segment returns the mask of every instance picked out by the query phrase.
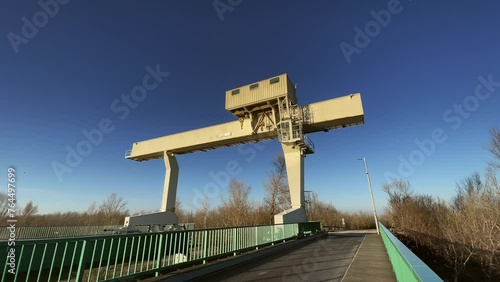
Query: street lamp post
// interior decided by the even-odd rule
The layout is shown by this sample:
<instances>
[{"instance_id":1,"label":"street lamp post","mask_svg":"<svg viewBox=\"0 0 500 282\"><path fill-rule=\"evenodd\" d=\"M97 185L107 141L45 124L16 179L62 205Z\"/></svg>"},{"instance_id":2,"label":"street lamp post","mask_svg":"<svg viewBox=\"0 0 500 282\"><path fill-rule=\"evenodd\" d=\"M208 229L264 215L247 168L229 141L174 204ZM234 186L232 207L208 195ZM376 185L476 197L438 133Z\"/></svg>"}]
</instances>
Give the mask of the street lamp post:
<instances>
[{"instance_id":1,"label":"street lamp post","mask_svg":"<svg viewBox=\"0 0 500 282\"><path fill-rule=\"evenodd\" d=\"M364 158L360 158L357 160L363 160L364 162L366 173L369 188L372 204L372 206L375 223L377 232L377 234L380 234L379 231L378 221L377 216L375 204L373 194L370 177L369 175L367 163L366 158L362 157Z\"/></svg>"}]
</instances>

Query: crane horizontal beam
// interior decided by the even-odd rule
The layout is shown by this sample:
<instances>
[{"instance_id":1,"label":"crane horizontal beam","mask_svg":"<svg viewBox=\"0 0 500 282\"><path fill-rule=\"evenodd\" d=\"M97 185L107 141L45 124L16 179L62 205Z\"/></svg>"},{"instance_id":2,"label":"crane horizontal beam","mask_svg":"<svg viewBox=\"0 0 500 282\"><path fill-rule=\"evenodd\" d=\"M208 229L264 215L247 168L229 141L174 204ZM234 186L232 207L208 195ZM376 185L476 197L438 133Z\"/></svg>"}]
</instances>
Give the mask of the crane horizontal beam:
<instances>
[{"instance_id":1,"label":"crane horizontal beam","mask_svg":"<svg viewBox=\"0 0 500 282\"><path fill-rule=\"evenodd\" d=\"M147 140L134 143L132 148L126 156L127 159L142 161L163 157L165 152L175 155L226 147L269 139L277 138L277 130L265 130L254 132L249 119L245 119L242 123L238 121L229 122L170 135ZM364 115L360 93L349 95L310 104L302 107L304 116L303 127L304 134L357 125L364 124Z\"/></svg>"}]
</instances>

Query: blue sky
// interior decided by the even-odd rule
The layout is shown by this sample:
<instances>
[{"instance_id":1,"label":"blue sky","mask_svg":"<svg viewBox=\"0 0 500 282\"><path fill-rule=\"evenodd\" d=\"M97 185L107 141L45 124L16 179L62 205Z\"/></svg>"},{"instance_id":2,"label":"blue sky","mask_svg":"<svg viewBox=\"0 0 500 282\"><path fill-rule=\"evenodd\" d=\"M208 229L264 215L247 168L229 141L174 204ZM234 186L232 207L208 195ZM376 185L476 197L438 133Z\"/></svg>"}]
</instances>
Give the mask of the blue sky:
<instances>
[{"instance_id":1,"label":"blue sky","mask_svg":"<svg viewBox=\"0 0 500 282\"><path fill-rule=\"evenodd\" d=\"M386 207L386 195L381 191L387 175L398 175L411 182L416 192L430 194L447 199L454 193L456 181L484 168L491 155L481 147L489 143L488 130L499 123L500 41L498 35L500 3L493 1L200 1L41 1L47 5L24 1L5 1L0 12L0 94L3 100L0 115L0 156L2 171L13 165L18 171L18 201L21 206L32 199L41 212L84 210L94 201L100 202L113 191L125 198L131 211L159 209L164 179L164 165L161 159L142 163L125 160L124 154L134 142L234 120L224 108L224 94L226 90L286 72L298 86L297 94L301 105L358 92L362 95L366 125L310 135L316 146L316 154L306 156L305 189L317 192L320 198L345 211L371 210L363 163L356 158L367 157L378 210ZM178 195L187 210L196 208L196 198L212 180L210 174L224 171L228 162L236 161L241 169L238 179L252 186L252 198L259 201L263 196L263 186L275 155L281 151L277 140L255 147L251 145L179 156L180 173ZM81 132L96 129L104 118L114 127L91 152L59 180L52 166L54 162L65 163L67 147L74 148L86 137ZM134 107L129 107L127 115L112 109L113 102L142 83L148 67L170 73ZM225 191L223 186L213 197L216 204ZM6 179L0 186L6 191Z\"/></svg>"}]
</instances>

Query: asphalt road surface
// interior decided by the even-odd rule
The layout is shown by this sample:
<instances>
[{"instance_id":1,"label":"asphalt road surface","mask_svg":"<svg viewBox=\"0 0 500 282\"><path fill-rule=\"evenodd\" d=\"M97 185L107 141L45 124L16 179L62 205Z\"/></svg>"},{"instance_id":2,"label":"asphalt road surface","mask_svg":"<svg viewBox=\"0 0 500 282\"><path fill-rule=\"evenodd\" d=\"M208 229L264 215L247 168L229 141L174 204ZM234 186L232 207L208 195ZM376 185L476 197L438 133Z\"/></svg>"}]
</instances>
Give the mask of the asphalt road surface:
<instances>
[{"instance_id":1,"label":"asphalt road surface","mask_svg":"<svg viewBox=\"0 0 500 282\"><path fill-rule=\"evenodd\" d=\"M276 253L246 264L227 269L208 276L198 278L196 281L239 281L284 281L288 282L309 281L341 281L345 274L365 235L361 233L331 233L326 237L317 239L307 244L302 245Z\"/></svg>"}]
</instances>

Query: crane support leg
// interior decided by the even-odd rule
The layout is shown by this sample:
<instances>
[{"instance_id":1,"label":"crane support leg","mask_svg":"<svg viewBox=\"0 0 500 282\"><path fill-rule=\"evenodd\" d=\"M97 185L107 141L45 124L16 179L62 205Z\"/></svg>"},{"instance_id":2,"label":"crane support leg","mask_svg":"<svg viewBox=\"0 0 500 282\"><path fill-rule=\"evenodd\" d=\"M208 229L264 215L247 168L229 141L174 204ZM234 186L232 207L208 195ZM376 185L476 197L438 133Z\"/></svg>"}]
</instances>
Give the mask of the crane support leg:
<instances>
[{"instance_id":1,"label":"crane support leg","mask_svg":"<svg viewBox=\"0 0 500 282\"><path fill-rule=\"evenodd\" d=\"M125 220L124 226L141 226L150 225L152 231L159 231L163 230L163 226L168 225L178 224L178 218L175 212L175 205L177 188L179 167L175 156L164 151L164 159L166 171L161 208L160 212L126 217Z\"/></svg>"},{"instance_id":2,"label":"crane support leg","mask_svg":"<svg viewBox=\"0 0 500 282\"><path fill-rule=\"evenodd\" d=\"M177 188L178 180L179 169L177 161L175 156L164 151L164 159L166 171L165 178L163 195L161 207L161 211L170 211L175 212L175 205Z\"/></svg>"},{"instance_id":3,"label":"crane support leg","mask_svg":"<svg viewBox=\"0 0 500 282\"><path fill-rule=\"evenodd\" d=\"M274 216L274 224L305 222L307 220L304 202L304 157L302 150L299 146L289 145L281 143L284 153L288 179L288 184L290 192L292 208L282 212Z\"/></svg>"}]
</instances>

